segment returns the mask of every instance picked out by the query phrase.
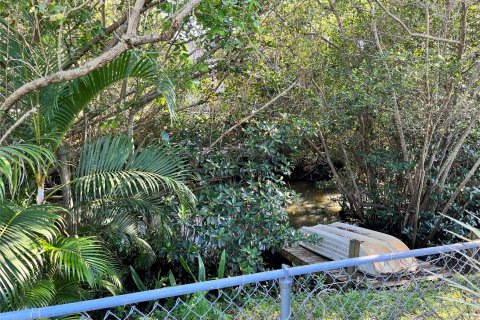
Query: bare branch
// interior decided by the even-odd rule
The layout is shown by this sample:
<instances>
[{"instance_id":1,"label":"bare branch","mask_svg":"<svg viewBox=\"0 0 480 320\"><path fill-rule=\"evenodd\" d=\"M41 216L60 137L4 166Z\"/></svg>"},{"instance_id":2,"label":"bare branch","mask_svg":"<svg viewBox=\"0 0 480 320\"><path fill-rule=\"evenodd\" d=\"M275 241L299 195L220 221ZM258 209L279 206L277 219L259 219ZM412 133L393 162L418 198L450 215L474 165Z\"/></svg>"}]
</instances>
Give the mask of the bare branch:
<instances>
[{"instance_id":1,"label":"bare branch","mask_svg":"<svg viewBox=\"0 0 480 320\"><path fill-rule=\"evenodd\" d=\"M15 124L10 127L0 139L0 145L2 145L2 144L9 135L21 124L31 115L37 112L37 107L34 107L23 115L22 117L17 120Z\"/></svg>"},{"instance_id":2,"label":"bare branch","mask_svg":"<svg viewBox=\"0 0 480 320\"><path fill-rule=\"evenodd\" d=\"M458 49L457 56L460 60L465 50L466 39L467 27L467 6L464 0L461 5L461 20L460 39Z\"/></svg>"},{"instance_id":3,"label":"bare branch","mask_svg":"<svg viewBox=\"0 0 480 320\"><path fill-rule=\"evenodd\" d=\"M140 18L141 10L144 6L145 0L137 0L135 4L131 9L129 13L129 16L127 28L127 34L136 35L137 33L137 28L140 21Z\"/></svg>"},{"instance_id":4,"label":"bare branch","mask_svg":"<svg viewBox=\"0 0 480 320\"><path fill-rule=\"evenodd\" d=\"M62 69L67 69L75 63L95 45L117 30L120 27L125 24L128 18L128 12L105 29L105 34L99 34L94 37L87 43L86 43L80 48L73 52L71 59L62 66ZM145 0L145 4L141 11L143 13L154 5L158 3L157 1Z\"/></svg>"},{"instance_id":5,"label":"bare branch","mask_svg":"<svg viewBox=\"0 0 480 320\"><path fill-rule=\"evenodd\" d=\"M17 101L27 94L34 91L54 83L64 82L78 78L87 74L94 70L99 68L118 57L124 52L128 50L129 47L124 41L107 52L89 61L82 66L78 68L65 71L59 71L46 77L42 77L27 83L21 86L8 96L0 107L0 111L6 111ZM1 120L2 115L0 115Z\"/></svg>"},{"instance_id":6,"label":"bare branch","mask_svg":"<svg viewBox=\"0 0 480 320\"><path fill-rule=\"evenodd\" d=\"M280 98L290 91L297 83L296 79L290 86L283 91L277 95L267 103L258 109L254 111L249 115L245 117L231 127L226 131L220 135L220 137L213 142L204 152L205 155L207 153L216 145L227 135L239 127L240 125L249 120L258 114L258 113L267 108Z\"/></svg>"},{"instance_id":7,"label":"bare branch","mask_svg":"<svg viewBox=\"0 0 480 320\"><path fill-rule=\"evenodd\" d=\"M140 46L146 44L158 42L171 40L180 27L180 25L187 15L197 7L202 0L192 0L173 18L171 27L169 31L160 34L156 33L152 33L147 35L141 36L133 36L127 32L127 36L123 39L133 47Z\"/></svg>"},{"instance_id":8,"label":"bare branch","mask_svg":"<svg viewBox=\"0 0 480 320\"><path fill-rule=\"evenodd\" d=\"M460 41L454 39L450 39L432 36L431 35L416 33L412 32L408 27L403 21L388 10L379 0L375 0L375 1L385 12L388 15L393 19L407 32L409 36L416 38L421 38L430 40L435 41L448 43L455 44L460 44Z\"/></svg>"}]
</instances>

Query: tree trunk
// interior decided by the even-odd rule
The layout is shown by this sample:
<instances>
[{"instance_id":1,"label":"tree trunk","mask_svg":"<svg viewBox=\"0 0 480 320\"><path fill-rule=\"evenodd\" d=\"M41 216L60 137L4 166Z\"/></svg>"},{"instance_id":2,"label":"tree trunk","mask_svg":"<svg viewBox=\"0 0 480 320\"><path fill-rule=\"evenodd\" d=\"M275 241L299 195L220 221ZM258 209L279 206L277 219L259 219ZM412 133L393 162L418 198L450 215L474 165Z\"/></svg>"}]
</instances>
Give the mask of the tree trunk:
<instances>
[{"instance_id":1,"label":"tree trunk","mask_svg":"<svg viewBox=\"0 0 480 320\"><path fill-rule=\"evenodd\" d=\"M58 156L60 161L59 168L59 172L61 183L64 187L62 188L63 202L66 208L70 209L68 214L67 223L67 232L72 235L77 233L77 218L73 210L73 201L71 185L71 173L70 168L68 162L68 151L65 146L61 146L58 151Z\"/></svg>"}]
</instances>

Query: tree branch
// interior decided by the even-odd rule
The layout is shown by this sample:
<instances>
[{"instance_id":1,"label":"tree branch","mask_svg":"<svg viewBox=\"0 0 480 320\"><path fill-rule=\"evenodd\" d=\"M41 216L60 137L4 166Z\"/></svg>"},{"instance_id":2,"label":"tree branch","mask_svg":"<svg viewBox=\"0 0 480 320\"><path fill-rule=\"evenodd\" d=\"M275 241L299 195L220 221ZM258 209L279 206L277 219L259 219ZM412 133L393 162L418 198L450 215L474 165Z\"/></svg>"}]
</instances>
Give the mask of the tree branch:
<instances>
[{"instance_id":1,"label":"tree branch","mask_svg":"<svg viewBox=\"0 0 480 320\"><path fill-rule=\"evenodd\" d=\"M36 108L38 107L34 107L23 115L22 117L17 120L15 124L10 127L0 139L0 145L2 145L2 144L9 135L21 124L32 114L36 113L38 109Z\"/></svg>"},{"instance_id":2,"label":"tree branch","mask_svg":"<svg viewBox=\"0 0 480 320\"><path fill-rule=\"evenodd\" d=\"M378 0L374 0L383 10L388 15L393 19L406 31L409 36L416 38L421 38L430 40L435 41L448 43L455 44L460 44L460 41L453 39L442 38L424 34L416 33L412 32L404 22L399 18L392 13Z\"/></svg>"},{"instance_id":3,"label":"tree branch","mask_svg":"<svg viewBox=\"0 0 480 320\"><path fill-rule=\"evenodd\" d=\"M137 36L127 33L124 39L128 44L134 47L140 46L146 44L158 42L163 41L168 41L172 39L175 34L178 30L185 17L198 6L201 0L191 0L172 20L172 24L170 30L166 32L158 34L159 33L152 33L147 35L141 36Z\"/></svg>"},{"instance_id":4,"label":"tree branch","mask_svg":"<svg viewBox=\"0 0 480 320\"><path fill-rule=\"evenodd\" d=\"M400 147L403 155L403 159L407 164L409 161L409 156L402 124L402 118L399 107L399 104L395 87L392 87L391 91L393 100L393 111L394 119L397 131L399 137ZM384 53L380 40L378 33L375 17L375 7L374 3L370 0L368 0L370 7L370 12L372 19L371 23L372 31L374 35L376 45L381 56L383 57ZM414 190L411 173L409 171L407 174L407 180L408 188L412 194ZM392 81L392 76L390 72L390 69L385 59L382 59L383 64L386 71L387 76L390 81Z\"/></svg>"},{"instance_id":5,"label":"tree branch","mask_svg":"<svg viewBox=\"0 0 480 320\"><path fill-rule=\"evenodd\" d=\"M71 59L65 63L62 67L63 70L67 69L77 62L80 58L90 50L93 46L97 44L111 34L120 27L127 21L128 17L128 12L105 29L105 34L99 34L94 37L87 43L86 43L80 48L73 52ZM141 11L141 14L158 3L158 1L146 0Z\"/></svg>"},{"instance_id":6,"label":"tree branch","mask_svg":"<svg viewBox=\"0 0 480 320\"><path fill-rule=\"evenodd\" d=\"M318 132L324 152L323 152L309 139L305 137L305 140L314 150L316 152L320 155L324 156L333 174L338 187L348 200L352 206L356 215L361 219L363 219L363 214L359 207L357 203L357 199L354 198L347 189L334 165L327 147L325 139L322 132L319 127Z\"/></svg>"},{"instance_id":7,"label":"tree branch","mask_svg":"<svg viewBox=\"0 0 480 320\"><path fill-rule=\"evenodd\" d=\"M143 5L145 0L137 0L133 10L131 11L128 29L133 33L128 33L124 35L119 43L109 50L103 53L99 56L89 61L82 66L77 68L64 71L60 71L45 77L40 78L24 84L18 88L6 98L0 107L0 111L6 111L16 102L26 95L34 91L55 83L64 82L79 78L105 65L133 47L155 42L171 40L179 28L184 19L200 4L201 0L192 0L177 14L173 18L170 30L160 34L153 34L142 36L137 36L134 32L138 24L139 20L140 9ZM0 114L0 121L2 118L2 114Z\"/></svg>"},{"instance_id":8,"label":"tree branch","mask_svg":"<svg viewBox=\"0 0 480 320\"><path fill-rule=\"evenodd\" d=\"M236 129L242 124L252 118L260 112L265 109L271 105L281 97L285 95L287 93L297 84L297 80L295 80L291 85L272 99L267 103L258 109L254 111L249 115L245 117L235 124L226 131L220 135L220 137L215 140L203 153L206 154L216 145L227 135Z\"/></svg>"}]
</instances>

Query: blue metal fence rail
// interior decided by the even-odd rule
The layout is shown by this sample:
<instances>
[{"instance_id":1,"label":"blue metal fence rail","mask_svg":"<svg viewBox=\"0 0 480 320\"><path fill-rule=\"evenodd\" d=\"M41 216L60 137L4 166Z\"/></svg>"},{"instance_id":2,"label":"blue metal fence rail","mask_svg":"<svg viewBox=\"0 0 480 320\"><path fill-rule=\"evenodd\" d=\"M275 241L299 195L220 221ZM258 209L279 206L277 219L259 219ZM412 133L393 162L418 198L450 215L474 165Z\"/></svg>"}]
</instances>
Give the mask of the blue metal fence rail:
<instances>
[{"instance_id":1,"label":"blue metal fence rail","mask_svg":"<svg viewBox=\"0 0 480 320\"><path fill-rule=\"evenodd\" d=\"M296 267L290 267L284 266L283 269L201 282L121 295L53 306L0 313L0 320L21 320L57 317L61 316L111 308L168 298L189 294L238 286L274 280L278 280L280 285L280 319L286 319L290 318L290 293L292 285L292 277L350 267L354 267L377 262L385 262L393 260L419 257L466 250L480 247L480 240L475 241L435 247L419 249L396 253L355 258Z\"/></svg>"}]
</instances>

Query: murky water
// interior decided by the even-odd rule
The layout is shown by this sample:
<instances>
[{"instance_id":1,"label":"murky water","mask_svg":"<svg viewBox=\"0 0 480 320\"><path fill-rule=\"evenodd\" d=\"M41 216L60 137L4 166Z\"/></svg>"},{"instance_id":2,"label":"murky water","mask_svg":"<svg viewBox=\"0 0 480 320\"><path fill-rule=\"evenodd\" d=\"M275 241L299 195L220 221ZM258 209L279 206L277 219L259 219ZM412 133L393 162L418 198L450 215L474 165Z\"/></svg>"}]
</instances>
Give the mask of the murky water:
<instances>
[{"instance_id":1,"label":"murky water","mask_svg":"<svg viewBox=\"0 0 480 320\"><path fill-rule=\"evenodd\" d=\"M294 182L290 184L291 189L301 194L300 200L288 206L286 209L289 215L292 226L298 228L302 226L311 226L319 224L328 224L339 220L339 213L341 210L340 201L340 194L334 189L317 189L314 182Z\"/></svg>"}]
</instances>

